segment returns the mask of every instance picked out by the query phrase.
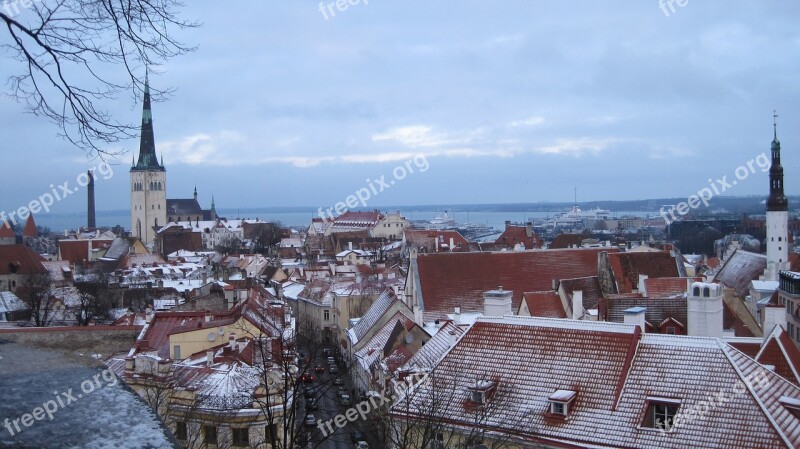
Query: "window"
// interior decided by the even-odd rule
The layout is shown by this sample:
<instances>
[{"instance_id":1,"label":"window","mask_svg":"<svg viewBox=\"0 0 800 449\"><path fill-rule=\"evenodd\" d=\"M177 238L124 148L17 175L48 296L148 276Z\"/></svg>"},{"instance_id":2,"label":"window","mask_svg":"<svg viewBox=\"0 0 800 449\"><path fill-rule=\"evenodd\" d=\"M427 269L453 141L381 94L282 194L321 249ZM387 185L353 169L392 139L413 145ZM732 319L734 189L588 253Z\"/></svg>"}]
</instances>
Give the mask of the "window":
<instances>
[{"instance_id":1,"label":"window","mask_svg":"<svg viewBox=\"0 0 800 449\"><path fill-rule=\"evenodd\" d=\"M652 398L648 398L648 405L642 425L642 427L650 428L668 431L672 429L675 417L680 406L680 402L672 399Z\"/></svg>"},{"instance_id":2,"label":"window","mask_svg":"<svg viewBox=\"0 0 800 449\"><path fill-rule=\"evenodd\" d=\"M232 428L233 442L233 446L244 447L249 447L249 435L248 428Z\"/></svg>"},{"instance_id":3,"label":"window","mask_svg":"<svg viewBox=\"0 0 800 449\"><path fill-rule=\"evenodd\" d=\"M173 349L173 359L178 360L182 359L181 358L181 348L179 345L175 345Z\"/></svg>"},{"instance_id":4,"label":"window","mask_svg":"<svg viewBox=\"0 0 800 449\"><path fill-rule=\"evenodd\" d=\"M676 334L676 330L675 326L668 326L666 329L666 333L670 335L674 335Z\"/></svg>"},{"instance_id":5,"label":"window","mask_svg":"<svg viewBox=\"0 0 800 449\"><path fill-rule=\"evenodd\" d=\"M324 310L323 314L324 316L324 320L326 321L330 320L330 311L328 310Z\"/></svg>"},{"instance_id":6,"label":"window","mask_svg":"<svg viewBox=\"0 0 800 449\"><path fill-rule=\"evenodd\" d=\"M705 297L709 297L710 295L710 291L709 287L705 287L703 290L703 296Z\"/></svg>"},{"instance_id":7,"label":"window","mask_svg":"<svg viewBox=\"0 0 800 449\"><path fill-rule=\"evenodd\" d=\"M271 443L273 440L273 436L275 440L279 439L279 434L277 426L277 424L270 424L272 425L267 425L265 428L265 439L267 443Z\"/></svg>"},{"instance_id":8,"label":"window","mask_svg":"<svg viewBox=\"0 0 800 449\"><path fill-rule=\"evenodd\" d=\"M204 426L204 444L210 444L217 445L217 428L214 426Z\"/></svg>"},{"instance_id":9,"label":"window","mask_svg":"<svg viewBox=\"0 0 800 449\"><path fill-rule=\"evenodd\" d=\"M550 403L551 407L551 410L550 410L552 414L562 415L566 415L565 410L565 404L560 402L552 402Z\"/></svg>"},{"instance_id":10,"label":"window","mask_svg":"<svg viewBox=\"0 0 800 449\"><path fill-rule=\"evenodd\" d=\"M570 407L576 396L577 392L570 390L559 389L554 392L548 397L549 405L549 412L551 415L566 416L568 415Z\"/></svg>"},{"instance_id":11,"label":"window","mask_svg":"<svg viewBox=\"0 0 800 449\"><path fill-rule=\"evenodd\" d=\"M699 297L700 295L700 288L698 287L694 287L693 292L693 296L695 296Z\"/></svg>"},{"instance_id":12,"label":"window","mask_svg":"<svg viewBox=\"0 0 800 449\"><path fill-rule=\"evenodd\" d=\"M180 421L176 422L176 426L175 435L178 440L186 440L188 439L187 432L187 427L186 422Z\"/></svg>"}]
</instances>

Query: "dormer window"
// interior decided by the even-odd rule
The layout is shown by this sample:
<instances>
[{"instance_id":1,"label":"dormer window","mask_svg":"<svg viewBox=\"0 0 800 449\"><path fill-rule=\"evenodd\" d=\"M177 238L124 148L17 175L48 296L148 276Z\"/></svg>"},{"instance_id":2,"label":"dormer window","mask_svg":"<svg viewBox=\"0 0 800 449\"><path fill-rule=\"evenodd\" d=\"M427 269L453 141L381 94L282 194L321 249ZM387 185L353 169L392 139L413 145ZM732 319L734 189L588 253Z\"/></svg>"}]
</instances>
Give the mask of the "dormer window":
<instances>
[{"instance_id":1,"label":"dormer window","mask_svg":"<svg viewBox=\"0 0 800 449\"><path fill-rule=\"evenodd\" d=\"M787 410L795 416L795 417L800 418L800 399L793 398L788 396L781 396L779 399L779 403L784 406Z\"/></svg>"},{"instance_id":2,"label":"dormer window","mask_svg":"<svg viewBox=\"0 0 800 449\"><path fill-rule=\"evenodd\" d=\"M557 390L548 397L549 407L549 412L551 415L562 416L567 416L571 405L577 394L575 391L569 390Z\"/></svg>"},{"instance_id":3,"label":"dormer window","mask_svg":"<svg viewBox=\"0 0 800 449\"><path fill-rule=\"evenodd\" d=\"M668 431L673 429L675 417L677 414L681 404L679 400L668 398L649 397L647 400L647 406L645 415L642 423L642 427Z\"/></svg>"},{"instance_id":4,"label":"dormer window","mask_svg":"<svg viewBox=\"0 0 800 449\"><path fill-rule=\"evenodd\" d=\"M497 384L496 382L483 380L476 382L475 386L468 388L471 403L477 405L484 405L489 401L494 394Z\"/></svg>"}]
</instances>

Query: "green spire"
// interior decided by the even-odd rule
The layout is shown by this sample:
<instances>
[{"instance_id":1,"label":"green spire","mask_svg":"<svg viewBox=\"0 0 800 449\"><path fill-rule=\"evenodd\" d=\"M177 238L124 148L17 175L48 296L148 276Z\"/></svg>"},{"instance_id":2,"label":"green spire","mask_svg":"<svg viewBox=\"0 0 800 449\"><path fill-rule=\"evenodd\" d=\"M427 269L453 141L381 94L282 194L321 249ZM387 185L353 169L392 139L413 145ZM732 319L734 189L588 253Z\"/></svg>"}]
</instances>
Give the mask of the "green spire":
<instances>
[{"instance_id":1,"label":"green spire","mask_svg":"<svg viewBox=\"0 0 800 449\"><path fill-rule=\"evenodd\" d=\"M146 71L145 83L143 94L143 104L139 155L138 160L133 169L136 170L154 170L163 171L163 157L160 166L155 150L153 126L149 85L149 72Z\"/></svg>"}]
</instances>

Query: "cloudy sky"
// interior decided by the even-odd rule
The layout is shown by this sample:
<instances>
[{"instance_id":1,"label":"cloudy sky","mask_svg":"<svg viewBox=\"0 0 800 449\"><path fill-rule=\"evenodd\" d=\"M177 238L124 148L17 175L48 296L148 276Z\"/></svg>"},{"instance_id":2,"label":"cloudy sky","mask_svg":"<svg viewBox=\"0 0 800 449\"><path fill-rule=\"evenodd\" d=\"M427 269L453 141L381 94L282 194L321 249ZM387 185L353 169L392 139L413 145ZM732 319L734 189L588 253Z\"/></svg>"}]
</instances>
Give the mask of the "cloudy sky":
<instances>
[{"instance_id":1,"label":"cloudy sky","mask_svg":"<svg viewBox=\"0 0 800 449\"><path fill-rule=\"evenodd\" d=\"M197 52L169 61L150 80L155 87L177 89L170 99L153 105L157 151L163 153L168 172L168 198L189 197L196 183L205 207L215 195L218 208L293 206L329 207L382 176L388 182L397 166L422 153L429 169L409 175L372 199L368 206L570 201L577 186L579 200L634 199L687 196L708 185L708 178L733 177L734 170L768 149L772 134L772 109L778 109L788 193L800 193L800 113L800 2L780 0L735 3L690 1L666 15L657 0L593 1L550 1L456 2L361 0L332 16L317 0L275 2L188 2L182 14L204 26L178 35L185 42L197 45ZM0 100L0 129L3 139L0 210L12 210L67 180L73 185L78 174L97 163L59 138L52 123L23 113L23 107L4 96ZM130 140L110 179L98 181L98 210L129 209L128 168L139 141ZM121 121L139 122L141 103L125 95L107 107ZM766 194L767 176L759 170L727 192L736 195ZM82 192L55 205L53 213L83 212L86 202ZM19 71L17 64L5 57L0 74L5 78Z\"/></svg>"}]
</instances>

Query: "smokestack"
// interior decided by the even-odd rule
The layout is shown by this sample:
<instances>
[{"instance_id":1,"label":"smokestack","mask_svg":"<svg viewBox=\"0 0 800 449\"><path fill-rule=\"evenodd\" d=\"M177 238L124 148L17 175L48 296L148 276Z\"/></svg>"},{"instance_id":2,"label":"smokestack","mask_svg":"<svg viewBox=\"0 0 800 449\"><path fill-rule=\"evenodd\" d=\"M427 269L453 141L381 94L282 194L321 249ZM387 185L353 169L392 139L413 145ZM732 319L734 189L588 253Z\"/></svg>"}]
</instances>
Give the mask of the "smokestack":
<instances>
[{"instance_id":1,"label":"smokestack","mask_svg":"<svg viewBox=\"0 0 800 449\"><path fill-rule=\"evenodd\" d=\"M96 227L95 204L94 177L91 169L87 171L89 181L87 187L87 197L87 226L90 230Z\"/></svg>"}]
</instances>

